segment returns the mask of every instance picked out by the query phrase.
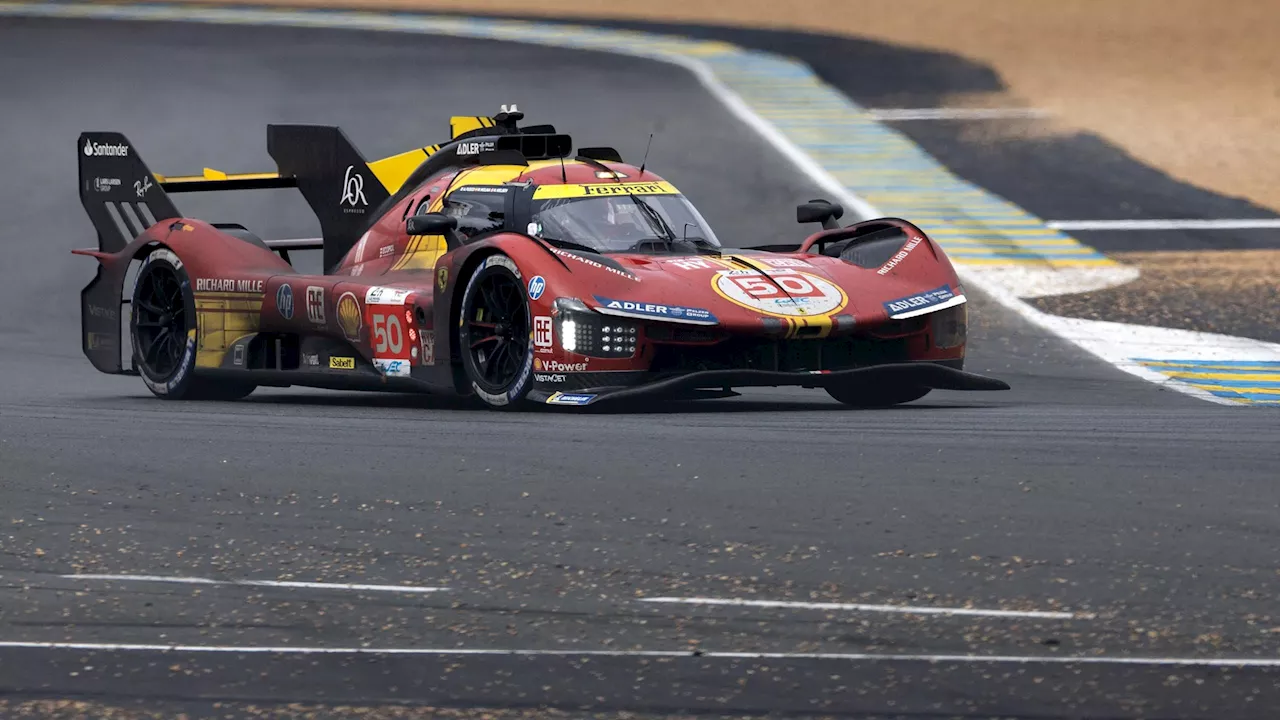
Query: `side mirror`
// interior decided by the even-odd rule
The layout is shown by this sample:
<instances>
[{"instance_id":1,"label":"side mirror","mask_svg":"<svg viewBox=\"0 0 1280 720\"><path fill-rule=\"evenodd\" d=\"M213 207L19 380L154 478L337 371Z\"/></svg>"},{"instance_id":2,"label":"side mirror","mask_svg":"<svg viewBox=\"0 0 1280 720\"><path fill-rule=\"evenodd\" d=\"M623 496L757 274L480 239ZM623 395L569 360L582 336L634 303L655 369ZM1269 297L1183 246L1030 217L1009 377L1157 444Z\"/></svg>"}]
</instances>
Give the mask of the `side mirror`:
<instances>
[{"instance_id":1,"label":"side mirror","mask_svg":"<svg viewBox=\"0 0 1280 720\"><path fill-rule=\"evenodd\" d=\"M438 213L427 213L409 217L406 221L406 231L410 236L431 235L441 235L458 227L458 218Z\"/></svg>"},{"instance_id":2,"label":"side mirror","mask_svg":"<svg viewBox=\"0 0 1280 720\"><path fill-rule=\"evenodd\" d=\"M813 223L821 223L824 229L835 229L839 227L837 220L843 216L844 209L840 204L820 199L816 199L797 206L797 221L802 224Z\"/></svg>"}]
</instances>

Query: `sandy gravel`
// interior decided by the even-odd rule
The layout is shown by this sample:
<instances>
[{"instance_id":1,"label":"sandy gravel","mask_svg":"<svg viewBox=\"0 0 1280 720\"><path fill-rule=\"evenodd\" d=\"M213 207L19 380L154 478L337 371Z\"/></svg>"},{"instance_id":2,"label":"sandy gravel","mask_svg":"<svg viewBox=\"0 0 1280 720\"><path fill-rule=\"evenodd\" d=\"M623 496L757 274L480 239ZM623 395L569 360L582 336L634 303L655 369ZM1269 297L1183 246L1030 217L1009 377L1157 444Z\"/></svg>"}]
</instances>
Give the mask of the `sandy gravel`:
<instances>
[{"instance_id":1,"label":"sandy gravel","mask_svg":"<svg viewBox=\"0 0 1280 720\"><path fill-rule=\"evenodd\" d=\"M285 0L276 4L415 8L530 15L571 15L762 26L860 35L898 43L954 52L995 67L1011 89L1008 100L1054 111L1062 129L1088 129L1129 150L1139 159L1184 180L1227 195L1245 197L1280 211L1280 58L1280 0L868 0L651 0L641 3L603 0Z\"/></svg>"},{"instance_id":2,"label":"sandy gravel","mask_svg":"<svg viewBox=\"0 0 1280 720\"><path fill-rule=\"evenodd\" d=\"M1029 302L1045 311L1065 316L1152 325L1249 337L1280 343L1280 328L1275 319L1280 302L1280 250L1236 250L1209 252L1134 252L1109 254L1116 259L1141 268L1140 279L1118 288L1083 294L1041 298Z\"/></svg>"}]
</instances>

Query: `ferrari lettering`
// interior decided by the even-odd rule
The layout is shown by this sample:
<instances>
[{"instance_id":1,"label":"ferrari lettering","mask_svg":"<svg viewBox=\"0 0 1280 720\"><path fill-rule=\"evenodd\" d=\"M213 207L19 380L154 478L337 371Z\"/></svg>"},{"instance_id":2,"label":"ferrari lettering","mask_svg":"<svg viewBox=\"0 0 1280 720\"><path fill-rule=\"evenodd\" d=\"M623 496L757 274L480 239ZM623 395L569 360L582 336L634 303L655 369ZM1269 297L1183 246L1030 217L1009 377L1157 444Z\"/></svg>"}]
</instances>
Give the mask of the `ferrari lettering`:
<instances>
[{"instance_id":1,"label":"ferrari lettering","mask_svg":"<svg viewBox=\"0 0 1280 720\"><path fill-rule=\"evenodd\" d=\"M611 196L626 195L678 195L679 191L667 181L650 182L583 184L562 184L538 186L534 192L534 199Z\"/></svg>"},{"instance_id":2,"label":"ferrari lettering","mask_svg":"<svg viewBox=\"0 0 1280 720\"><path fill-rule=\"evenodd\" d=\"M585 196L608 196L634 194L638 195L649 194L665 194L669 192L659 183L630 183L614 185L584 185Z\"/></svg>"},{"instance_id":3,"label":"ferrari lettering","mask_svg":"<svg viewBox=\"0 0 1280 720\"><path fill-rule=\"evenodd\" d=\"M224 292L259 293L263 292L264 280L248 280L228 278L196 278L196 292Z\"/></svg>"},{"instance_id":4,"label":"ferrari lettering","mask_svg":"<svg viewBox=\"0 0 1280 720\"><path fill-rule=\"evenodd\" d=\"M891 271L908 256L912 249L913 249L922 242L923 238L917 237L912 237L910 241L884 265L876 271L880 275L885 275Z\"/></svg>"}]
</instances>

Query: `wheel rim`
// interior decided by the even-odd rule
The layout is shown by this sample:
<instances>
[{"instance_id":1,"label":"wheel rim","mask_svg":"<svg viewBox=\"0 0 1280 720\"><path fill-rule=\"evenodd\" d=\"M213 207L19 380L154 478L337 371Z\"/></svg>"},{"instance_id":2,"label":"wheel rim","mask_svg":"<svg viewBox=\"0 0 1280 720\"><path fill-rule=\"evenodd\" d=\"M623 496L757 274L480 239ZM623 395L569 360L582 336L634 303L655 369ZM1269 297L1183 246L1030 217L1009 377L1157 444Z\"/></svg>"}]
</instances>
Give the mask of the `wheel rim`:
<instances>
[{"instance_id":1,"label":"wheel rim","mask_svg":"<svg viewBox=\"0 0 1280 720\"><path fill-rule=\"evenodd\" d=\"M505 390L514 382L521 371L525 360L529 337L528 320L525 309L522 286L507 274L494 272L480 278L468 311L467 326L471 364L476 370L476 378L487 391Z\"/></svg>"},{"instance_id":2,"label":"wheel rim","mask_svg":"<svg viewBox=\"0 0 1280 720\"><path fill-rule=\"evenodd\" d=\"M142 363L153 376L163 378L175 373L182 361L186 342L187 319L182 287L176 271L164 265L152 265L139 282L133 309L136 320L134 335L138 353Z\"/></svg>"}]
</instances>

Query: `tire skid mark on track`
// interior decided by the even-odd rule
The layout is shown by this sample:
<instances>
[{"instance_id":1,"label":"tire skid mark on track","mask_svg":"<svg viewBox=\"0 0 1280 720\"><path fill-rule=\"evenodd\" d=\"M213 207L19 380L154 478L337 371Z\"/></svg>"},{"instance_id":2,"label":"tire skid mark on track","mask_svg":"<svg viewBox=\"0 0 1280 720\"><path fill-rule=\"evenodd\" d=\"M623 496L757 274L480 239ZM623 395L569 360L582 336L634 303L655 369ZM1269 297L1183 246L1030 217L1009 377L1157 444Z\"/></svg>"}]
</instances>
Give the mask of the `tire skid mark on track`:
<instances>
[{"instance_id":1,"label":"tire skid mark on track","mask_svg":"<svg viewBox=\"0 0 1280 720\"><path fill-rule=\"evenodd\" d=\"M447 587L340 583L291 581L249 580L221 580L197 577L142 575L116 574L68 574L60 576L65 579L86 581L90 580L124 582L161 583L255 587L310 589L328 591L386 592L394 593L427 593L448 592Z\"/></svg>"},{"instance_id":2,"label":"tire skid mark on track","mask_svg":"<svg viewBox=\"0 0 1280 720\"><path fill-rule=\"evenodd\" d=\"M1093 613L1085 613L1046 611L1025 611L990 609L966 607L961 608L850 603L754 600L731 598L683 597L641 597L640 602L671 604L682 604L702 606L722 606L733 607L824 610L932 615L948 615L1005 618L1070 619L1091 619L1097 616Z\"/></svg>"}]
</instances>

